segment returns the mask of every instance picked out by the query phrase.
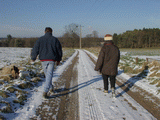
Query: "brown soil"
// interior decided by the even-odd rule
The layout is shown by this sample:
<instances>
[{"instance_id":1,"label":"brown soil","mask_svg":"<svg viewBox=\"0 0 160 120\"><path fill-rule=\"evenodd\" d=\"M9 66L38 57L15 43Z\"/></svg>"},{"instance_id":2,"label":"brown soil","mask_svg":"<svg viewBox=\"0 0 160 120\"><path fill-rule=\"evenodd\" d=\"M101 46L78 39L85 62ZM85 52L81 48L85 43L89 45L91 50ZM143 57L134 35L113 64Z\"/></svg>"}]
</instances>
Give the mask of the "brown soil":
<instances>
[{"instance_id":1,"label":"brown soil","mask_svg":"<svg viewBox=\"0 0 160 120\"><path fill-rule=\"evenodd\" d=\"M119 77L116 82L117 85L121 87L122 91L123 90L129 95L137 102L142 106L153 115L153 116L159 120L160 120L160 108L159 104L160 106L160 101L159 99L155 97L151 94L146 91L135 85L134 84L134 89L137 89L135 90L139 92L137 92L131 91L130 88L131 87L129 82L129 84L125 84L118 81Z\"/></svg>"},{"instance_id":2,"label":"brown soil","mask_svg":"<svg viewBox=\"0 0 160 120\"><path fill-rule=\"evenodd\" d=\"M31 120L36 120L39 118L41 118L41 120L79 120L79 113L78 109L79 107L77 85L78 87L77 74L78 76L77 71L76 65L78 62L78 53L75 58L72 61L72 62L66 69L62 74L58 80L54 84L56 94L51 96L50 98L45 100L38 108L36 112L37 117L31 118ZM49 106L48 108L45 106Z\"/></svg>"}]
</instances>

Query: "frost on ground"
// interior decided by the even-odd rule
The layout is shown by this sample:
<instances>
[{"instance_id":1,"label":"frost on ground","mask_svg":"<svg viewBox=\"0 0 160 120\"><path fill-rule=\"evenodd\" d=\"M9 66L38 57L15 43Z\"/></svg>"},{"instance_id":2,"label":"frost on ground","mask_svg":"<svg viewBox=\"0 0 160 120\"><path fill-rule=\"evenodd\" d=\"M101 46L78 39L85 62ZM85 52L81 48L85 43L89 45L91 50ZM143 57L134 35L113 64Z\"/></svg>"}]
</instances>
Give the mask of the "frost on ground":
<instances>
[{"instance_id":1,"label":"frost on ground","mask_svg":"<svg viewBox=\"0 0 160 120\"><path fill-rule=\"evenodd\" d=\"M76 52L60 66L59 65L54 74L53 81L54 83L61 76L63 75L63 71L65 71L68 66L72 64L72 61L75 56L79 53L79 58L77 66L73 68L77 68L78 74L78 82L79 106L79 116L80 120L92 119L107 120L113 119L116 120L122 120L126 119L133 120L151 120L155 119L151 114L132 98L118 86L116 86L116 94L117 92L116 98L112 98L111 95L111 91L109 91L109 94L103 93L103 81L101 76L98 72L94 71L94 64L90 59L85 52L86 52L92 56L96 61L97 57L90 53L91 52L80 50L76 50ZM34 117L36 109L44 100L42 99L43 87L44 78L41 75L40 77L42 81L38 82L37 86L35 87L27 88L23 89L27 92L26 94L28 95L24 101L24 104L22 101L22 105L17 103L13 104L12 108L16 108L15 109L14 113L10 113L2 112L0 114L9 119L29 119L30 117ZM16 94L14 94L10 93L8 99L1 96L0 97L1 102L0 106L2 110L8 106L11 101L13 101L12 97L16 99ZM32 79L27 77L25 81L15 80L13 81L18 81L14 83L16 88L17 88L15 93L18 93L20 89L16 86L20 82L24 82L25 84L28 80ZM126 79L126 81L130 79L129 76L126 77L126 74L123 74L123 71L119 71L120 75ZM0 88L2 90L5 92L9 93L5 88L4 90L4 85L1 85ZM44 109L49 110L51 106L44 106ZM151 87L144 84L143 84L145 88ZM52 117L56 119L56 114ZM123 93L123 96L118 94ZM50 113L48 113L48 115L53 115ZM139 84L139 81L135 83ZM38 116L38 119L40 119L40 116ZM154 86L152 89L154 90ZM58 107L55 109L59 109ZM61 86L64 87L65 89L65 86ZM34 66L37 67L39 66Z\"/></svg>"},{"instance_id":2,"label":"frost on ground","mask_svg":"<svg viewBox=\"0 0 160 120\"><path fill-rule=\"evenodd\" d=\"M16 65L23 70L20 73L25 73L25 76L21 76L20 78L16 79L14 79L7 75L7 80L5 76L1 78L0 79L0 111L1 113L0 118L17 119L27 119L36 113L35 112L35 111L38 106L43 102L42 97L43 90L44 86L43 82L45 81L44 76L40 62L37 59L36 62L32 64L28 63L28 62L30 55L30 48L0 48L1 53L3 53L1 57L1 58L6 58L7 60L6 61L8 63L9 59L10 60L9 64L5 64L5 61L1 62L1 66L11 65L10 64L12 63L16 64ZM57 68L58 72L55 72L54 77L55 78L59 76L63 71L64 70L64 66L67 66L67 64L64 65L58 69ZM64 53L65 59L62 60L64 60L68 59L68 63L70 62L68 58L73 52L73 50L66 50L65 55ZM15 54L16 52L16 55L10 55L11 51ZM3 72L3 67L2 70Z\"/></svg>"},{"instance_id":3,"label":"frost on ground","mask_svg":"<svg viewBox=\"0 0 160 120\"><path fill-rule=\"evenodd\" d=\"M150 120L155 118L130 97L125 93L123 96L117 96L115 99L111 97L111 91L109 91L109 94L103 93L103 83L101 75L94 71L94 65L89 59L87 55L83 51L79 50L80 54L79 56L78 75L79 93L79 97L80 115L80 119L88 119L107 120L111 119L116 120L122 120L126 119L133 120L139 119L137 120L145 120L143 119ZM121 93L123 91L119 88L121 87L116 86L116 91L117 93ZM125 98L132 106L137 109L134 109L125 102Z\"/></svg>"},{"instance_id":4,"label":"frost on ground","mask_svg":"<svg viewBox=\"0 0 160 120\"><path fill-rule=\"evenodd\" d=\"M3 66L9 65L13 63L17 63L23 60L25 60L29 58L30 56L30 54L31 48L11 48L1 47L0 50L0 68L5 67Z\"/></svg>"}]
</instances>

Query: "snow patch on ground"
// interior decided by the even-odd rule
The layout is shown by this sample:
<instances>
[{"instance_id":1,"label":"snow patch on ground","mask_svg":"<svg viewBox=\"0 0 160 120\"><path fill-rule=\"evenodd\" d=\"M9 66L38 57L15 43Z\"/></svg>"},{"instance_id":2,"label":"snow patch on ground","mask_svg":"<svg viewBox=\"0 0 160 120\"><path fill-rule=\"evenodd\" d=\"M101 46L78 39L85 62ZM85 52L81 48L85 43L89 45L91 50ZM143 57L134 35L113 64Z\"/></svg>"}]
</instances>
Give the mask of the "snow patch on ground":
<instances>
[{"instance_id":1,"label":"snow patch on ground","mask_svg":"<svg viewBox=\"0 0 160 120\"><path fill-rule=\"evenodd\" d=\"M37 107L42 103L44 99L42 97L44 89L44 84L41 84L43 85L38 88L38 92L34 92L31 98L29 99L28 99L27 103L24 104L26 105L22 108L24 109L20 109L15 113L19 115L15 118L15 120L24 119L24 120L27 119L32 118L34 115ZM71 64L72 59L76 56L77 52L76 52L62 65L57 67L56 71L54 71L54 74L52 82L53 82L57 81L59 77L63 72L68 65Z\"/></svg>"},{"instance_id":2,"label":"snow patch on ground","mask_svg":"<svg viewBox=\"0 0 160 120\"><path fill-rule=\"evenodd\" d=\"M82 50L79 50L79 56L78 73L78 77L79 91L78 89L79 97L79 103L80 109L79 107L80 115L80 119L84 120L87 119L106 120L111 120L109 119L116 120L122 120L126 119L133 120L142 120L146 119L148 120L155 119L151 114L135 101L126 93L123 94L123 97L117 94L117 98L112 98L111 90L110 89L109 94L103 92L103 81L102 77L98 72L94 71L94 66L95 66L90 60L88 56ZM116 87L116 92L118 93L122 93L123 91L117 85ZM136 108L136 110L132 110L134 109L127 104L129 103ZM93 54L88 52L86 52L91 55ZM96 59L95 55L92 57ZM129 79L128 75L127 77L126 75L126 80L128 76L128 80ZM123 99L125 99L129 102L127 102Z\"/></svg>"},{"instance_id":3,"label":"snow patch on ground","mask_svg":"<svg viewBox=\"0 0 160 120\"><path fill-rule=\"evenodd\" d=\"M63 65L57 67L56 71L54 73L53 82L57 81L59 77L63 72L68 65L72 64L72 60L76 55L78 51L79 51L78 75L78 83L79 103L80 109L79 107L80 114L79 112L80 118L81 120L85 119L110 120L108 119L121 120L127 119L132 120L155 120L155 118L146 110L129 96L127 95L129 94L124 93L122 97L117 94L124 92L117 85L116 88L117 98L112 98L110 90L108 95L107 94L103 92L103 80L100 74L94 70L95 65L91 62L89 58L85 53L86 52L92 56L97 61L97 57L91 53L87 51L77 50L76 51ZM43 83L42 85L37 88L35 88L31 91L30 96L27 101L23 107L18 109L15 113L9 113L4 116L8 118L9 119L16 119L14 120L28 119L34 116L35 114L36 109L44 100L43 101L42 96L44 85ZM26 49L20 48L10 48L8 49L9 54L5 52L7 48L4 48L0 49L0 57L2 62L0 62L0 67L3 67L8 64L23 60L23 59L27 60L30 55L30 48ZM151 85L144 79L139 80L133 79L129 76L120 71L118 71L122 74L118 75L126 79L126 81L134 82L137 86L141 87L146 90L147 90L152 93L159 98L160 98L157 94L157 90L155 86ZM19 53L25 56L19 58L15 55ZM133 106L137 109L135 110L129 106L128 102ZM6 64L5 59L7 59L7 63ZM7 58L3 56L7 56L9 58ZM47 109L50 106L46 106ZM13 56L10 54L14 54ZM55 116L52 117L56 118ZM125 100L126 98L127 102Z\"/></svg>"}]
</instances>

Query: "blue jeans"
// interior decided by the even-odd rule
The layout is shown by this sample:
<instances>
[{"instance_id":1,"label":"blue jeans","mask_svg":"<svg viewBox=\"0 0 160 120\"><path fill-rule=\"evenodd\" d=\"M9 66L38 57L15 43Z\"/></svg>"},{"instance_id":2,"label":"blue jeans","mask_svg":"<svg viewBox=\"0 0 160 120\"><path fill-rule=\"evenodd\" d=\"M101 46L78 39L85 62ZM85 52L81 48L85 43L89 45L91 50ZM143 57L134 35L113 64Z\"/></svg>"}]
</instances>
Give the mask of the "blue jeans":
<instances>
[{"instance_id":1,"label":"blue jeans","mask_svg":"<svg viewBox=\"0 0 160 120\"><path fill-rule=\"evenodd\" d=\"M44 61L43 60L42 65L44 71L45 77L45 81L44 85L45 83L44 88L44 92L47 92L51 89L53 89L52 80L54 68L55 62L53 61Z\"/></svg>"}]
</instances>

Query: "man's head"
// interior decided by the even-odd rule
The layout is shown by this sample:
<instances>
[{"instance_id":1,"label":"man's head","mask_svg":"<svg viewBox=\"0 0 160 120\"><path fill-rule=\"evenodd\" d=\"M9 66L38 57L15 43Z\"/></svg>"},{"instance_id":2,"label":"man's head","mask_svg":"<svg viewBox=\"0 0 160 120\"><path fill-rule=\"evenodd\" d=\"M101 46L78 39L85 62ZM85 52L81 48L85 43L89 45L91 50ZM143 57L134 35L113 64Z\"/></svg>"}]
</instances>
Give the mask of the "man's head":
<instances>
[{"instance_id":1,"label":"man's head","mask_svg":"<svg viewBox=\"0 0 160 120\"><path fill-rule=\"evenodd\" d=\"M52 28L48 27L45 28L45 33L48 32L52 33Z\"/></svg>"}]
</instances>

